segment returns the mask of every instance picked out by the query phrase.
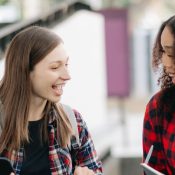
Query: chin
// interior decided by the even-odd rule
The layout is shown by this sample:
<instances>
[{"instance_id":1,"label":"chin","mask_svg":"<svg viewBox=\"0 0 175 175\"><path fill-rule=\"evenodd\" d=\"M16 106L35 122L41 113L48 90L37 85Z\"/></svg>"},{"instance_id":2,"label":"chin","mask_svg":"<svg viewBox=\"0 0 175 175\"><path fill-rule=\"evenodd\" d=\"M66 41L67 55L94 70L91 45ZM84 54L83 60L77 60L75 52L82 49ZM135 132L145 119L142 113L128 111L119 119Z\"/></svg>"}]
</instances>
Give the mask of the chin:
<instances>
[{"instance_id":1,"label":"chin","mask_svg":"<svg viewBox=\"0 0 175 175\"><path fill-rule=\"evenodd\" d=\"M54 103L58 103L61 99L61 97L56 97L58 98L53 98L49 100Z\"/></svg>"}]
</instances>

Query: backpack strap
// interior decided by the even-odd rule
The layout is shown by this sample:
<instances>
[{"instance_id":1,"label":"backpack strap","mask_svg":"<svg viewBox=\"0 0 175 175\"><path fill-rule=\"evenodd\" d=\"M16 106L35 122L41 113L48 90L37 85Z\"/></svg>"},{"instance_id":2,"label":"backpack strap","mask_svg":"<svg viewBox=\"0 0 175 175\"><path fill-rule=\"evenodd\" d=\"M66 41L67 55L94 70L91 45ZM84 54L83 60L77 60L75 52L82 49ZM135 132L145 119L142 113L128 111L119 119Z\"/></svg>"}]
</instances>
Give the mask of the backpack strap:
<instances>
[{"instance_id":1,"label":"backpack strap","mask_svg":"<svg viewBox=\"0 0 175 175\"><path fill-rule=\"evenodd\" d=\"M3 106L1 100L0 101L0 136L2 131L3 115Z\"/></svg>"},{"instance_id":2,"label":"backpack strap","mask_svg":"<svg viewBox=\"0 0 175 175\"><path fill-rule=\"evenodd\" d=\"M68 117L73 129L75 135L75 139L71 141L71 146L75 149L79 148L80 145L79 134L77 123L76 117L74 112L72 108L70 106L63 104L62 105L63 109L67 116Z\"/></svg>"}]
</instances>

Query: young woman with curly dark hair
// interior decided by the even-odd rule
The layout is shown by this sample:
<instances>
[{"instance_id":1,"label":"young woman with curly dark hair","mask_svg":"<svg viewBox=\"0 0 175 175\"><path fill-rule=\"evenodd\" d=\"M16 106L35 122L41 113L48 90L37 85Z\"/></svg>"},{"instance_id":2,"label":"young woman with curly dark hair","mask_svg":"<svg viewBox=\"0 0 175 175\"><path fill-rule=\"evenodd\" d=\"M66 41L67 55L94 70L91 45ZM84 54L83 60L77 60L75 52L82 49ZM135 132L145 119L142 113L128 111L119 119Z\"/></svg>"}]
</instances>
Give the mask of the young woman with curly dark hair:
<instances>
[{"instance_id":1,"label":"young woman with curly dark hair","mask_svg":"<svg viewBox=\"0 0 175 175\"><path fill-rule=\"evenodd\" d=\"M154 70L159 70L160 74L158 81L161 87L160 91L153 96L147 105L145 113L143 129L143 161L144 161L148 153L150 147L153 145L153 151L151 157L149 161L149 165L159 171L165 174L175 174L175 16L172 16L162 24L157 35L153 50L153 59L152 61Z\"/></svg>"}]
</instances>

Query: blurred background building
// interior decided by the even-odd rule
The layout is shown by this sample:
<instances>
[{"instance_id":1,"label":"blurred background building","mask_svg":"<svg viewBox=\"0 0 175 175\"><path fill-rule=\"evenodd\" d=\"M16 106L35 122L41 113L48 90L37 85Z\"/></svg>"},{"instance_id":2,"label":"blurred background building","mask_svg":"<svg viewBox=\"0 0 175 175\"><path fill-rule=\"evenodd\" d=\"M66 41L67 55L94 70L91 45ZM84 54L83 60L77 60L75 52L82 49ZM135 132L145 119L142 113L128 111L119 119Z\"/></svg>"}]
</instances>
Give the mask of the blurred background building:
<instances>
[{"instance_id":1,"label":"blurred background building","mask_svg":"<svg viewBox=\"0 0 175 175\"><path fill-rule=\"evenodd\" d=\"M170 16L174 14L175 6L175 1L165 0L95 0L82 0L82 1L68 0L0 0L0 78L2 78L4 69L4 50L15 33L28 26L33 25L38 25L47 26L60 35L63 39L70 55L70 70L72 79L65 89L62 102L70 104L74 108L78 109L83 115L88 125L94 139L95 144L100 157L103 161L105 174L112 175L140 175L142 171L139 165L141 161L142 153L142 128L145 106L149 99L159 88L157 85L157 75L152 72L151 67L151 52L157 30L161 22Z\"/></svg>"}]
</instances>

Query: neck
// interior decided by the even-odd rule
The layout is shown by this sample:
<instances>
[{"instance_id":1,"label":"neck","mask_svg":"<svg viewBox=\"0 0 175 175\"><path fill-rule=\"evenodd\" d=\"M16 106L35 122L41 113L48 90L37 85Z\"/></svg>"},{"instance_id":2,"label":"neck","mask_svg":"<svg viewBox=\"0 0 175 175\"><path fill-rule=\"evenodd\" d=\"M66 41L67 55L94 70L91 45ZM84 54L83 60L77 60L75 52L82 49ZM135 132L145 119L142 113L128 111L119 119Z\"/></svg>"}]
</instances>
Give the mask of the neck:
<instances>
[{"instance_id":1,"label":"neck","mask_svg":"<svg viewBox=\"0 0 175 175\"><path fill-rule=\"evenodd\" d=\"M31 100L29 110L29 116L28 120L31 121L35 121L39 120L43 117L43 113L47 100L44 100L40 98L31 98Z\"/></svg>"}]
</instances>

